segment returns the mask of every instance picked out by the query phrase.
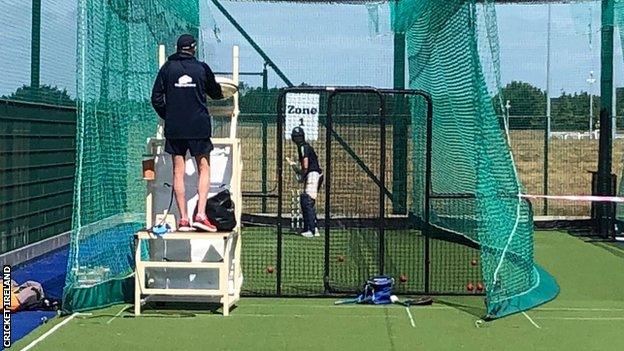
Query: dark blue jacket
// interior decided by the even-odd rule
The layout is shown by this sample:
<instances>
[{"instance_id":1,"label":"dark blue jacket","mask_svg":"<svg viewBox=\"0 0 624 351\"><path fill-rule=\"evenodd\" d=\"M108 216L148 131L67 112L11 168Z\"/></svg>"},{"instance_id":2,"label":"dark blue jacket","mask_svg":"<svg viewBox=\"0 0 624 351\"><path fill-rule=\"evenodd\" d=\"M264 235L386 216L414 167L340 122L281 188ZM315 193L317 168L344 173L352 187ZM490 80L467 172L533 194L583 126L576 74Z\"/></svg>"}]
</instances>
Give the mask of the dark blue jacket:
<instances>
[{"instance_id":1,"label":"dark blue jacket","mask_svg":"<svg viewBox=\"0 0 624 351\"><path fill-rule=\"evenodd\" d=\"M305 142L297 147L298 151L299 160L303 168L303 160L308 157L308 167L305 174L302 175L307 178L307 173L314 172L322 173L322 171L319 164L318 157L315 151L311 145Z\"/></svg>"},{"instance_id":2,"label":"dark blue jacket","mask_svg":"<svg viewBox=\"0 0 624 351\"><path fill-rule=\"evenodd\" d=\"M211 125L210 116L206 102L206 94L215 100L223 98L221 87L215 80L215 76L207 64L199 61L192 55L184 53L177 53L170 56L159 72L153 87L151 99L152 104L159 116L165 120L165 137L169 139L205 139L211 137Z\"/></svg>"}]
</instances>

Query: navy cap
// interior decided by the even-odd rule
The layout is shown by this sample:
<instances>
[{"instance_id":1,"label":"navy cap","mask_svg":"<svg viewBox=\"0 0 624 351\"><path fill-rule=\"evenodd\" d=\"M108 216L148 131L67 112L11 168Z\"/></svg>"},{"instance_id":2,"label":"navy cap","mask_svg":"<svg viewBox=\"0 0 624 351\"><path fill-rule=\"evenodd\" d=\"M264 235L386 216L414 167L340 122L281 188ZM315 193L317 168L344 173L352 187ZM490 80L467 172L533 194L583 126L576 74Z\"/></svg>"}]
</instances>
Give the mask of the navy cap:
<instances>
[{"instance_id":1,"label":"navy cap","mask_svg":"<svg viewBox=\"0 0 624 351\"><path fill-rule=\"evenodd\" d=\"M188 34L183 34L178 38L177 45L177 49L178 51L185 50L189 50L196 47L196 41L195 39L192 35Z\"/></svg>"}]
</instances>

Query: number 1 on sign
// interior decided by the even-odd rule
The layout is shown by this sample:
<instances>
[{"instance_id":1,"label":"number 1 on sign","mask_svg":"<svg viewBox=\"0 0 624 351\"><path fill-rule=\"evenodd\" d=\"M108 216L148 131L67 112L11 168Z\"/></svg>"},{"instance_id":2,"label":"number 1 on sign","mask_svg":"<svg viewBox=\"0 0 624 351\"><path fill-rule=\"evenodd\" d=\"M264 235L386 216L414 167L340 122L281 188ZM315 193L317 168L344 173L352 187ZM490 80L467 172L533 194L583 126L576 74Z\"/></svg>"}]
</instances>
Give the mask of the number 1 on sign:
<instances>
[{"instance_id":1,"label":"number 1 on sign","mask_svg":"<svg viewBox=\"0 0 624 351\"><path fill-rule=\"evenodd\" d=\"M319 101L319 94L310 94L290 93L286 95L285 126L285 137L289 138L291 132L294 128L299 127L304 129L306 134L306 139L309 141L316 141L318 138Z\"/></svg>"}]
</instances>

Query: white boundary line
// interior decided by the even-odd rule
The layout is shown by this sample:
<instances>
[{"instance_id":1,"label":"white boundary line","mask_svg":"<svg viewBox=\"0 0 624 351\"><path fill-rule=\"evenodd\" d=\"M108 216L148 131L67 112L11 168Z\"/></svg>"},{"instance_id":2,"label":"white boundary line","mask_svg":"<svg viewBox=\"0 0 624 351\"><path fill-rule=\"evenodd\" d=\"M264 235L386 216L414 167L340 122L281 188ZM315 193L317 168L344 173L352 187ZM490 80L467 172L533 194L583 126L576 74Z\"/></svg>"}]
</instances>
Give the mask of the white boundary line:
<instances>
[{"instance_id":1,"label":"white boundary line","mask_svg":"<svg viewBox=\"0 0 624 351\"><path fill-rule=\"evenodd\" d=\"M571 307L569 308L563 307L559 308L537 308L533 310L536 311L600 311L613 312L624 311L624 308L577 308Z\"/></svg>"},{"instance_id":2,"label":"white boundary line","mask_svg":"<svg viewBox=\"0 0 624 351\"><path fill-rule=\"evenodd\" d=\"M415 327L415 323L411 313L408 307L405 307L405 309L409 317L411 324L412 327Z\"/></svg>"},{"instance_id":3,"label":"white boundary line","mask_svg":"<svg viewBox=\"0 0 624 351\"><path fill-rule=\"evenodd\" d=\"M239 307L265 307L270 306L270 308L279 307L291 307L314 308L323 308L334 309L338 308L343 309L352 308L361 309L365 308L372 309L378 309L381 307L376 305L356 304L332 305L305 305L301 304L283 305L277 305L255 304L240 304ZM441 306L418 306L417 309L440 310L454 310L455 308L448 306L439 305Z\"/></svg>"},{"instance_id":4,"label":"white boundary line","mask_svg":"<svg viewBox=\"0 0 624 351\"><path fill-rule=\"evenodd\" d=\"M63 326L68 323L78 315L80 314L78 313L74 313L58 324L42 335L38 338L33 341L25 347L21 349L21 351L25 351L29 350L48 337Z\"/></svg>"},{"instance_id":5,"label":"white boundary line","mask_svg":"<svg viewBox=\"0 0 624 351\"><path fill-rule=\"evenodd\" d=\"M532 319L531 318L528 314L523 311L522 314L534 325L537 329L541 329L541 327Z\"/></svg>"},{"instance_id":6,"label":"white boundary line","mask_svg":"<svg viewBox=\"0 0 624 351\"><path fill-rule=\"evenodd\" d=\"M338 306L332 305L316 305L294 304L277 304L269 306L272 308L278 307L283 308L293 307L302 308L317 308L322 309L326 308L330 309L339 308L343 309L348 308L355 308L359 309L366 308L374 309L379 308L379 306L373 305L367 305L347 304ZM573 307L540 307L529 310L531 311L540 312L572 311L586 311L590 312L592 311L615 312L624 311L624 308L595 308ZM447 306L442 304L431 306L418 306L417 308L421 310L456 310L457 308L451 306ZM239 305L239 307L266 307L270 305L264 304L243 304L245 303Z\"/></svg>"},{"instance_id":7,"label":"white boundary line","mask_svg":"<svg viewBox=\"0 0 624 351\"><path fill-rule=\"evenodd\" d=\"M560 320L581 321L624 321L624 317L536 317L536 319L541 320Z\"/></svg>"},{"instance_id":8,"label":"white boundary line","mask_svg":"<svg viewBox=\"0 0 624 351\"><path fill-rule=\"evenodd\" d=\"M315 318L319 315L309 314L258 314L252 313L248 314L242 313L232 313L229 318L244 317L252 317L256 318L275 317L286 318L290 317L301 318ZM369 314L332 314L331 317L346 317L375 318L388 318L395 319L404 318L397 315L390 315L390 316L382 314L373 315ZM219 318L223 318L222 314L206 314L201 317ZM142 314L137 318L148 318L154 315L146 314Z\"/></svg>"},{"instance_id":9,"label":"white boundary line","mask_svg":"<svg viewBox=\"0 0 624 351\"><path fill-rule=\"evenodd\" d=\"M113 320L120 316L129 306L124 306L118 313L106 322L106 324L110 324Z\"/></svg>"}]
</instances>

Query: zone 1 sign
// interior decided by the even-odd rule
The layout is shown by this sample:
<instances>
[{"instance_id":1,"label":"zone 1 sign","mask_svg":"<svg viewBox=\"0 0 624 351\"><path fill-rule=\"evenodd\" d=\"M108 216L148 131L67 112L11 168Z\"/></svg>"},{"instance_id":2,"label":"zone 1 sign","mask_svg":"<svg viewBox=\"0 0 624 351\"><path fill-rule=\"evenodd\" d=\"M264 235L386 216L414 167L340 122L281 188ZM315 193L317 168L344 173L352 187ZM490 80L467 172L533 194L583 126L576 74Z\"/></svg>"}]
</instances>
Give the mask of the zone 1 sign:
<instances>
[{"instance_id":1,"label":"zone 1 sign","mask_svg":"<svg viewBox=\"0 0 624 351\"><path fill-rule=\"evenodd\" d=\"M307 141L314 141L318 140L318 128L320 107L320 98L319 94L293 93L289 93L286 95L285 136L289 140L292 130L296 127L301 127L304 129Z\"/></svg>"}]
</instances>

